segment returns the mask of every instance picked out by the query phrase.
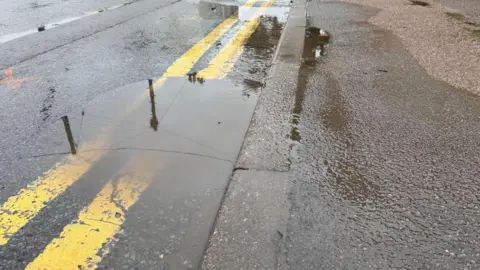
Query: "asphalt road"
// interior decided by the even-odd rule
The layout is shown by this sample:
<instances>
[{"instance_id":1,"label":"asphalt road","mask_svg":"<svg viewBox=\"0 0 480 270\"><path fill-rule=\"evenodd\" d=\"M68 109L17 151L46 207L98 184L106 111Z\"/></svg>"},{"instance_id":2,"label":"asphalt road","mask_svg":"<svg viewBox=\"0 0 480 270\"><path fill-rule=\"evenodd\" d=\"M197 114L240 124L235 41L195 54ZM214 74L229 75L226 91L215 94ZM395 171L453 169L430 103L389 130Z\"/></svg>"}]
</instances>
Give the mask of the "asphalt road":
<instances>
[{"instance_id":1,"label":"asphalt road","mask_svg":"<svg viewBox=\"0 0 480 270\"><path fill-rule=\"evenodd\" d=\"M169 269L198 268L219 206L256 104L260 90L289 10L289 2L251 1L247 2L137 1L121 6L122 1L97 1L3 2L0 14L0 68L3 74L0 84L0 125L2 129L0 136L0 269L84 269L93 267L120 269ZM34 31L40 25L46 25L46 31Z\"/></svg>"}]
</instances>

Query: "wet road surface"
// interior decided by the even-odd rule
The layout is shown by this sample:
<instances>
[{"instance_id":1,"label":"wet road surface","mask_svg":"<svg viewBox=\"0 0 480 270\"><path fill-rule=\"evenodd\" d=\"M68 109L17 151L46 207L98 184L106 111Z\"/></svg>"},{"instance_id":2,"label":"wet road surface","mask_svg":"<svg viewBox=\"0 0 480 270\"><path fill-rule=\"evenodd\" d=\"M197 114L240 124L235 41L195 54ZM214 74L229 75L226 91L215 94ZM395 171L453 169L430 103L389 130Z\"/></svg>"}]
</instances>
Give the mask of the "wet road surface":
<instances>
[{"instance_id":1,"label":"wet road surface","mask_svg":"<svg viewBox=\"0 0 480 270\"><path fill-rule=\"evenodd\" d=\"M479 269L480 247L480 192L480 98L461 89L457 89L428 75L397 37L387 30L372 25L368 21L378 10L338 1L298 1L294 2L289 16L307 11L307 18L298 16L288 20L284 30L288 35L281 39L270 77L262 91L234 172L217 219L202 266L207 269ZM304 46L297 52L293 46L298 29L303 29ZM299 75L290 77L295 71Z\"/></svg>"},{"instance_id":2,"label":"wet road surface","mask_svg":"<svg viewBox=\"0 0 480 270\"><path fill-rule=\"evenodd\" d=\"M375 14L375 10L355 5L331 2L313 1L308 4L309 25L330 31L331 38L324 55L313 62L305 61L300 70L294 113L298 114L292 134L294 152L291 176L292 182L289 197L291 205L287 228L286 249L286 263L294 269L478 269L480 254L479 220L480 216L480 98L431 78L392 33L367 23L368 18ZM305 48L309 54L315 54L307 37Z\"/></svg>"},{"instance_id":3,"label":"wet road surface","mask_svg":"<svg viewBox=\"0 0 480 270\"><path fill-rule=\"evenodd\" d=\"M0 44L0 67L3 71L0 89L3 98L0 102L2 132L0 136L0 260L2 269L75 269L99 268L128 269L169 269L198 268L214 219L248 126L271 59L289 10L289 2L258 1L213 3L209 2L166 1L161 3L145 0L83 18L40 32L29 34ZM38 23L34 20L17 28L12 26L9 31L22 31ZM84 6L95 10L100 3L90 5L85 1L78 9ZM61 19L72 15L68 10L56 16ZM54 21L58 19L45 14Z\"/></svg>"}]
</instances>

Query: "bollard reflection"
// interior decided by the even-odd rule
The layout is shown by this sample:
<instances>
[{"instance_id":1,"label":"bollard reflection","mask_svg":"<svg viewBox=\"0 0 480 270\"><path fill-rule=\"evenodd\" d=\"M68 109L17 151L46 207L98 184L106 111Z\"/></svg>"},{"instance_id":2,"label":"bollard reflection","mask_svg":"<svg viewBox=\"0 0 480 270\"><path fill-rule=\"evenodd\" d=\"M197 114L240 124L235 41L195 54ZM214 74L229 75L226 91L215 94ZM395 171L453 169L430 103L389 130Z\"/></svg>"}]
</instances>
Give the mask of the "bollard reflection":
<instances>
[{"instance_id":1,"label":"bollard reflection","mask_svg":"<svg viewBox=\"0 0 480 270\"><path fill-rule=\"evenodd\" d=\"M64 124L64 126L67 136L68 141L71 149L71 153L74 155L77 154L76 146L74 140L71 129L69 121L68 116L64 116L62 117L61 117Z\"/></svg>"},{"instance_id":2,"label":"bollard reflection","mask_svg":"<svg viewBox=\"0 0 480 270\"><path fill-rule=\"evenodd\" d=\"M151 79L148 80L149 84L149 90L151 105L151 110L152 116L150 120L150 124L151 128L155 131L157 131L158 127L158 120L156 115L155 100L155 96L153 86L153 80Z\"/></svg>"}]
</instances>

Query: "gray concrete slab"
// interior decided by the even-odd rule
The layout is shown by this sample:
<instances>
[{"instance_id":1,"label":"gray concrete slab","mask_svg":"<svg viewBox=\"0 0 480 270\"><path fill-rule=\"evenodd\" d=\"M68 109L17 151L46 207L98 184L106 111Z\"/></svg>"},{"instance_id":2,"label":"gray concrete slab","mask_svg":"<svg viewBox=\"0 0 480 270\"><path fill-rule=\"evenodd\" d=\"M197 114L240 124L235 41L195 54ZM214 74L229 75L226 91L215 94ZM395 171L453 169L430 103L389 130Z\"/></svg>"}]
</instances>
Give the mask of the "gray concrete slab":
<instances>
[{"instance_id":1,"label":"gray concrete slab","mask_svg":"<svg viewBox=\"0 0 480 270\"><path fill-rule=\"evenodd\" d=\"M230 181L224 200L220 209L213 233L202 265L202 269L277 269L282 262L282 245L285 225L283 221L287 202L286 195L289 178L289 173L251 170L237 170Z\"/></svg>"}]
</instances>

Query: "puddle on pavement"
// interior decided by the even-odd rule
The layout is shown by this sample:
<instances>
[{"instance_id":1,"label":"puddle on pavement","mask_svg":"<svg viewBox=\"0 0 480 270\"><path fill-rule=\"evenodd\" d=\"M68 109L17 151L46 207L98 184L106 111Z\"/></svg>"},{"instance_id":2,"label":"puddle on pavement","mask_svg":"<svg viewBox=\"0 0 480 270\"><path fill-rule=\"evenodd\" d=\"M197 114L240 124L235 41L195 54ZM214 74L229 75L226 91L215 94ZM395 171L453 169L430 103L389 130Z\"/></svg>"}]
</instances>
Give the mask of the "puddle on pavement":
<instances>
[{"instance_id":1,"label":"puddle on pavement","mask_svg":"<svg viewBox=\"0 0 480 270\"><path fill-rule=\"evenodd\" d=\"M246 44L243 53L226 79L220 81L214 80L203 80L191 74L183 78L168 78L166 84L158 91L150 92L147 81L118 89L96 98L83 109L68 114L68 126L60 119L54 123L56 135L50 139L45 137L42 141L45 147L38 147L30 156L40 156L47 154L57 153L61 155L75 151L79 153L90 147L84 143L106 133L110 134L104 149L123 147L147 147L146 142L153 142L152 136L159 139L166 134L173 135L172 130L167 130L162 127L168 102L183 88L189 89L193 99L196 95L197 100L189 100L190 104L185 114L195 111L197 106L202 108L204 101L215 102L212 108L228 106L220 114L216 112L209 116L213 127L204 126L201 130L224 128L230 121L223 119L215 119L231 115L241 115L241 110L229 112L230 108L241 107L245 105L253 110L260 91L264 84L264 80L274 51L284 25L284 21L288 13L288 8L271 8L270 14L276 14L280 16L266 16L262 18L258 27ZM128 120L118 121L119 115L143 94L144 100L138 108L134 110ZM204 4L205 11L217 12L216 16L226 16L237 11L238 7L224 7L217 5L212 11L212 6ZM40 115L41 119L51 119L50 109L55 100L55 93L51 93L45 100ZM176 136L178 141L184 138L191 141L190 135L186 133L173 131L183 136ZM157 147L171 148L177 144L169 145L161 143ZM208 145L212 139L203 138L202 144ZM45 134L53 131L48 127L41 132ZM135 138L146 136L145 140ZM114 131L108 129L115 125ZM207 117L201 121L208 121ZM143 37L142 32L137 34Z\"/></svg>"},{"instance_id":2,"label":"puddle on pavement","mask_svg":"<svg viewBox=\"0 0 480 270\"><path fill-rule=\"evenodd\" d=\"M233 152L231 140L242 140L243 134L236 129L242 125L246 131L259 95L245 89L250 88L262 88L262 82L248 81L236 84L227 79L219 80L205 80L191 75L179 78L168 78L160 88L155 89L152 79L107 93L95 99L79 111L71 112L55 121L39 135L40 139L33 145L40 145L32 149L33 153L23 155L27 157L35 157L71 154L78 154L84 151L98 151L134 149L152 149L156 151L195 153L199 155L212 156L231 160L235 155L225 154ZM101 144L97 143L98 138L103 138Z\"/></svg>"},{"instance_id":3,"label":"puddle on pavement","mask_svg":"<svg viewBox=\"0 0 480 270\"><path fill-rule=\"evenodd\" d=\"M378 195L378 186L372 183L366 175L368 171L364 157L359 154L355 143L355 139L350 130L350 121L351 117L347 108L347 104L343 97L337 81L328 74L323 74L326 79L325 91L325 102L321 118L324 126L327 132L328 143L327 156L323 164L327 167L326 173L327 179L332 186L341 196L347 200L365 205L374 201Z\"/></svg>"},{"instance_id":4,"label":"puddle on pavement","mask_svg":"<svg viewBox=\"0 0 480 270\"><path fill-rule=\"evenodd\" d=\"M303 103L307 82L312 73L316 70L314 67L317 61L317 58L326 54L326 48L330 38L329 34L325 30L314 27L306 27L305 33L304 46L302 56L302 62L299 71L297 83L297 88L295 96L295 101L293 110L292 127L290 138L295 141L301 141L301 136L298 127L300 121L300 117L303 107Z\"/></svg>"},{"instance_id":5,"label":"puddle on pavement","mask_svg":"<svg viewBox=\"0 0 480 270\"><path fill-rule=\"evenodd\" d=\"M158 129L158 120L155 105L155 92L153 86L153 80L151 79L148 80L149 84L149 93L151 108L151 112L150 127L155 131L159 130Z\"/></svg>"},{"instance_id":6,"label":"puddle on pavement","mask_svg":"<svg viewBox=\"0 0 480 270\"><path fill-rule=\"evenodd\" d=\"M239 10L239 14L238 16L240 21L247 21L251 19L255 16L260 14L261 16L266 17L277 18L278 21L284 23L286 22L291 7L272 6L267 8L257 7L241 7Z\"/></svg>"},{"instance_id":7,"label":"puddle on pavement","mask_svg":"<svg viewBox=\"0 0 480 270\"><path fill-rule=\"evenodd\" d=\"M243 84L245 87L243 92L244 96L248 98L251 93L257 94L262 87L270 65L276 46L281 35L282 30L289 11L289 7L253 8L238 7L206 2L200 2L199 7L202 11L203 17L208 18L215 18L215 12L219 12L229 14L235 10L240 12L242 18L248 18L248 14L254 14L257 12L264 12L265 15L261 18L260 23L245 44L242 54L235 63L234 67L228 74L228 78L237 83ZM235 32L244 24L239 21L235 26L222 36L201 58L194 66L190 72L197 72L208 67L209 63L230 40ZM248 12L247 9L255 9L255 12Z\"/></svg>"},{"instance_id":8,"label":"puddle on pavement","mask_svg":"<svg viewBox=\"0 0 480 270\"><path fill-rule=\"evenodd\" d=\"M325 162L327 179L331 186L338 192L340 196L347 200L364 205L375 200L379 189L370 181L366 175L369 169L365 167L364 159L356 150L353 137L349 130L349 121L350 117L346 108L346 104L342 96L337 82L326 72L319 73L319 57L326 55L326 50L331 36L325 31L321 29L313 27L308 27L306 31L302 58L302 62L300 67L293 111L292 126L290 139L296 141L301 141L302 137L300 133L299 127L308 81L314 75L326 78L325 88L318 91L325 91L325 102L322 106L323 111L321 117L322 123L326 130L327 142L326 157ZM327 38L322 35L328 34Z\"/></svg>"},{"instance_id":9,"label":"puddle on pavement","mask_svg":"<svg viewBox=\"0 0 480 270\"><path fill-rule=\"evenodd\" d=\"M302 61L308 63L312 63L316 62L319 57L326 55L329 41L330 41L330 34L323 29L318 28L314 27L307 27L305 35L304 48L302 57Z\"/></svg>"},{"instance_id":10,"label":"puddle on pavement","mask_svg":"<svg viewBox=\"0 0 480 270\"><path fill-rule=\"evenodd\" d=\"M241 4L237 5L232 4L218 3L206 1L200 1L197 5L198 11L201 18L206 19L225 19L237 13L237 17L241 22L250 20L256 16L260 15L264 17L275 17L281 22L285 22L288 16L289 11L290 7L271 6L267 8L257 7L245 7Z\"/></svg>"},{"instance_id":11,"label":"puddle on pavement","mask_svg":"<svg viewBox=\"0 0 480 270\"><path fill-rule=\"evenodd\" d=\"M246 43L243 52L242 57L240 57L235 65L234 72L228 75L231 78L242 82L246 88L246 91L250 91L257 94L264 85L265 78L268 76L271 61L282 32L284 24L278 17L263 17L255 31ZM245 91L245 95L249 96L249 93Z\"/></svg>"},{"instance_id":12,"label":"puddle on pavement","mask_svg":"<svg viewBox=\"0 0 480 270\"><path fill-rule=\"evenodd\" d=\"M236 13L238 13L239 7L235 5L228 5L224 4L205 1L201 1L197 4L198 12L201 18L206 19L224 19L228 18Z\"/></svg>"},{"instance_id":13,"label":"puddle on pavement","mask_svg":"<svg viewBox=\"0 0 480 270\"><path fill-rule=\"evenodd\" d=\"M67 137L68 142L70 147L70 150L71 154L76 155L77 153L77 145L75 144L71 129L69 120L68 116L64 116L61 118L64 125L65 130Z\"/></svg>"}]
</instances>

